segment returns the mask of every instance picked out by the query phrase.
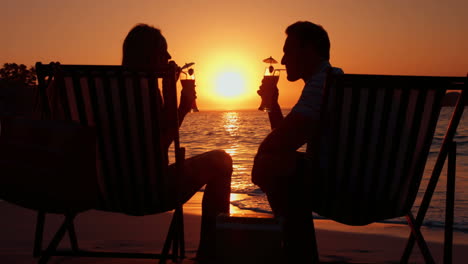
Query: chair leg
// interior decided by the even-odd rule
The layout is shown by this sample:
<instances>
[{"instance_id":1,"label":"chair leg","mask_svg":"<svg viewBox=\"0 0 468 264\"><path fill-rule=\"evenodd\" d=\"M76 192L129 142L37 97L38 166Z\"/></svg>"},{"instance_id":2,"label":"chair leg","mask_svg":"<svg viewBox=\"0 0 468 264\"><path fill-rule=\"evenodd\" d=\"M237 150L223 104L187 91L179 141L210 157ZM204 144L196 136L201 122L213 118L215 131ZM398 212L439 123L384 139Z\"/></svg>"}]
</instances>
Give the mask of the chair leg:
<instances>
[{"instance_id":1,"label":"chair leg","mask_svg":"<svg viewBox=\"0 0 468 264\"><path fill-rule=\"evenodd\" d=\"M425 216L430 204L432 197L437 185L440 175L440 173L447 158L448 150L447 147L447 151L441 151L438 157L428 184L420 207L418 211L417 217L414 223L415 227L419 229L423 222ZM408 263L409 258L412 252L413 246L414 248L415 238L412 231L409 237L403 254L400 260L400 263ZM448 144L450 147L450 142Z\"/></svg>"},{"instance_id":2,"label":"chair leg","mask_svg":"<svg viewBox=\"0 0 468 264\"><path fill-rule=\"evenodd\" d=\"M160 259L159 263L162 264L166 263L167 257L168 259L170 248L171 250L171 243L173 242L174 238L176 235L176 231L177 211L174 211L174 212L169 229L163 248L161 255L161 259Z\"/></svg>"},{"instance_id":3,"label":"chair leg","mask_svg":"<svg viewBox=\"0 0 468 264\"><path fill-rule=\"evenodd\" d=\"M446 208L444 252L444 263L451 263L452 253L453 217L455 182L456 158L456 142L450 141L448 143L448 149L445 157L442 156L441 160L446 159L447 157L448 162L446 204ZM417 218L414 222L415 227L419 230L430 202L437 183L438 177L431 177L431 179L426 190L426 192L420 207ZM413 232L412 232L408 240L403 254L399 263L408 263L409 258L410 256L416 239ZM444 165L442 164L438 168Z\"/></svg>"},{"instance_id":4,"label":"chair leg","mask_svg":"<svg viewBox=\"0 0 468 264\"><path fill-rule=\"evenodd\" d=\"M313 247L313 259L314 263L319 263L319 256L316 237L315 230L315 228L313 218L312 219L312 235L313 241L312 239Z\"/></svg>"},{"instance_id":5,"label":"chair leg","mask_svg":"<svg viewBox=\"0 0 468 264\"><path fill-rule=\"evenodd\" d=\"M449 149L448 155L447 178L446 201L446 209L445 226L444 249L444 263L452 263L452 255L453 233L454 211L454 202L456 167L456 142L451 142Z\"/></svg>"},{"instance_id":6,"label":"chair leg","mask_svg":"<svg viewBox=\"0 0 468 264\"><path fill-rule=\"evenodd\" d=\"M46 250L42 255L38 263L41 264L46 264L50 258L53 254L60 242L63 238L66 232L69 227L73 222L75 215L71 215L66 217L64 221L64 222L58 230L53 238L50 243Z\"/></svg>"},{"instance_id":7,"label":"chair leg","mask_svg":"<svg viewBox=\"0 0 468 264\"><path fill-rule=\"evenodd\" d=\"M35 239L33 252L33 256L36 258L40 256L41 255L42 247L43 235L45 219L46 214L42 211L39 211L37 217L36 227L35 234Z\"/></svg>"},{"instance_id":8,"label":"chair leg","mask_svg":"<svg viewBox=\"0 0 468 264\"><path fill-rule=\"evenodd\" d=\"M415 224L415 220L413 215L411 214L413 213L410 213L406 216L409 227L410 226L413 236L416 240L425 260L426 263L435 263L435 262L429 249L420 230L420 227Z\"/></svg>"},{"instance_id":9,"label":"chair leg","mask_svg":"<svg viewBox=\"0 0 468 264\"><path fill-rule=\"evenodd\" d=\"M184 253L185 249L183 244L184 237L183 239L184 234L183 225L183 211L182 206L180 206L175 209L174 215L175 221L175 228L173 240L173 250L172 248L173 255L172 253L173 259L172 257L173 263L177 261L179 257L184 259L185 251Z\"/></svg>"},{"instance_id":10,"label":"chair leg","mask_svg":"<svg viewBox=\"0 0 468 264\"><path fill-rule=\"evenodd\" d=\"M179 227L180 235L179 239L180 243L180 255L181 259L184 259L186 257L185 254L185 242L184 225L183 208L181 205L179 212L180 216L179 215L180 221L180 225Z\"/></svg>"},{"instance_id":11,"label":"chair leg","mask_svg":"<svg viewBox=\"0 0 468 264\"><path fill-rule=\"evenodd\" d=\"M73 221L71 221L67 227L70 241L72 251L76 252L79 250L77 238L75 229ZM66 217L70 217L74 218L76 216L72 215L70 215Z\"/></svg>"},{"instance_id":12,"label":"chair leg","mask_svg":"<svg viewBox=\"0 0 468 264\"><path fill-rule=\"evenodd\" d=\"M175 230L172 242L172 261L175 262L177 261L179 248L179 229L178 231L179 223L178 223L179 221L177 216L177 220L175 226Z\"/></svg>"}]
</instances>

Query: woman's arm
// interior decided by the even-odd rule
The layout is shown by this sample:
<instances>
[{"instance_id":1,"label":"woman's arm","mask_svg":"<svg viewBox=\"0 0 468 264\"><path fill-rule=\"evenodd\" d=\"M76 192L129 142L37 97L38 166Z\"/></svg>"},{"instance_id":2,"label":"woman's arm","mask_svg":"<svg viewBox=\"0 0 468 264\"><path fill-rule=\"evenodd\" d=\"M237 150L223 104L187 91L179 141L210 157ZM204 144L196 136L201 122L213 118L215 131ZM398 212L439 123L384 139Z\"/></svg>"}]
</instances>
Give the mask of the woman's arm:
<instances>
[{"instance_id":1,"label":"woman's arm","mask_svg":"<svg viewBox=\"0 0 468 264\"><path fill-rule=\"evenodd\" d=\"M193 91L182 89L180 97L180 103L177 109L174 104L177 100L172 96L177 93L172 93L167 90L168 85L163 84L163 97L164 95L163 113L166 124L166 130L165 132L166 136L166 140L165 145L167 150L174 139L178 129L182 124L185 117L191 110L191 108L196 97L196 94L194 90ZM172 121L178 118L178 123L176 127ZM172 110L176 108L177 110L177 116L175 115L175 111Z\"/></svg>"}]
</instances>

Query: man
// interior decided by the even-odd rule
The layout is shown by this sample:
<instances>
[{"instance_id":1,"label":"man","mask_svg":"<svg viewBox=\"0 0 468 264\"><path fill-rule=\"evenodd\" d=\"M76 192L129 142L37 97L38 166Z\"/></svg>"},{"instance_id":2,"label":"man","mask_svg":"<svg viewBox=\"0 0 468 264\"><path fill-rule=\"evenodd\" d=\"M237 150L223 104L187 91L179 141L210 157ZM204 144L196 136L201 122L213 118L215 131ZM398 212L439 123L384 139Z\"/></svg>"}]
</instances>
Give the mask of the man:
<instances>
[{"instance_id":1,"label":"man","mask_svg":"<svg viewBox=\"0 0 468 264\"><path fill-rule=\"evenodd\" d=\"M269 115L272 131L262 142L255 158L252 174L252 181L259 186L267 195L269 202L276 217L283 220L285 253L289 261L301 260L309 263L317 259L312 250L315 246L313 238L312 210L306 197L307 187L311 173L303 174L304 166L316 159L311 158L318 147L318 144L310 144L319 136L320 118L320 110L324 83L328 72L343 73L342 69L330 67L329 58L330 43L327 32L319 25L309 22L300 21L289 26L286 30L287 37L283 49L284 55L281 62L286 68L288 80L293 82L302 79L305 83L302 93L298 101L289 114L284 119L278 101L278 93L276 87L275 99ZM307 152L309 156L295 151L308 141ZM272 96L267 94L263 83L258 92L261 97Z\"/></svg>"}]
</instances>

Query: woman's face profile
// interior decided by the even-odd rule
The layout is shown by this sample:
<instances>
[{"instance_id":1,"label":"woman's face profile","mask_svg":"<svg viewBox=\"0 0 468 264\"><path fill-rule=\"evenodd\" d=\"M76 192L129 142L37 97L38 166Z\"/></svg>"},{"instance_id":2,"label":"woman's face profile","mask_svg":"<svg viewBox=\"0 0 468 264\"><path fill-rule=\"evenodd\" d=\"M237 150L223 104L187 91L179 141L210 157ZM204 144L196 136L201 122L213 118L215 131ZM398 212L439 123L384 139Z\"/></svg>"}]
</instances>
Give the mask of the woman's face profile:
<instances>
[{"instance_id":1,"label":"woman's face profile","mask_svg":"<svg viewBox=\"0 0 468 264\"><path fill-rule=\"evenodd\" d=\"M172 58L170 54L167 49L168 49L167 43L165 39L163 37L162 42L163 43L156 48L156 57L155 59L157 68L158 67L167 65L170 59Z\"/></svg>"}]
</instances>

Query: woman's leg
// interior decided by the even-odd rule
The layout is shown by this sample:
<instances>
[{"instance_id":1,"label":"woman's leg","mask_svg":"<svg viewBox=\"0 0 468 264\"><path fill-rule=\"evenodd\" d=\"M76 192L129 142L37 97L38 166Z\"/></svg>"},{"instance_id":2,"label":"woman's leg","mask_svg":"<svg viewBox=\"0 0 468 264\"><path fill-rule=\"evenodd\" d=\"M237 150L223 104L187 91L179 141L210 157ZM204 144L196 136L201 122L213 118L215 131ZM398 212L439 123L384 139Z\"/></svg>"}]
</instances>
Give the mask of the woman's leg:
<instances>
[{"instance_id":1,"label":"woman's leg","mask_svg":"<svg viewBox=\"0 0 468 264\"><path fill-rule=\"evenodd\" d=\"M229 213L232 166L232 159L229 154L222 150L213 150L184 160L184 172L179 185L179 201L184 203L206 184L202 202L202 217L199 248L197 255L200 258L209 258L214 256L215 245L215 234L216 216L221 213Z\"/></svg>"}]
</instances>

